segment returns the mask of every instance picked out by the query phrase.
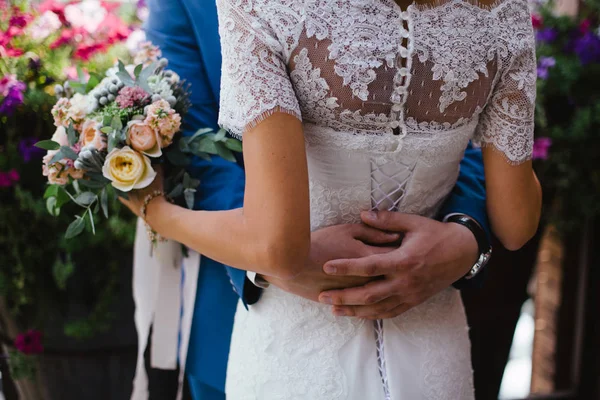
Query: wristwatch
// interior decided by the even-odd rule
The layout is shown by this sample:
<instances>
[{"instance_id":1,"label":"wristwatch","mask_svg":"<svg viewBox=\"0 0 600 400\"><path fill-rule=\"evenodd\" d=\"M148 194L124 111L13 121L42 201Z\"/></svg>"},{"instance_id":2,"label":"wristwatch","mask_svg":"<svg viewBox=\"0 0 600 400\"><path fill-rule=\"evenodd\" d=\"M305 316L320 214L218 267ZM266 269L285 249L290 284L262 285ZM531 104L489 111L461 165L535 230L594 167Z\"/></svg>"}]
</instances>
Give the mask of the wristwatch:
<instances>
[{"instance_id":1,"label":"wristwatch","mask_svg":"<svg viewBox=\"0 0 600 400\"><path fill-rule=\"evenodd\" d=\"M443 222L456 223L469 229L473 234L477 242L480 254L478 259L475 264L471 269L461 280L468 280L472 279L481 272L488 263L492 255L492 247L487 237L486 233L476 220L464 214L450 214L445 218Z\"/></svg>"}]
</instances>

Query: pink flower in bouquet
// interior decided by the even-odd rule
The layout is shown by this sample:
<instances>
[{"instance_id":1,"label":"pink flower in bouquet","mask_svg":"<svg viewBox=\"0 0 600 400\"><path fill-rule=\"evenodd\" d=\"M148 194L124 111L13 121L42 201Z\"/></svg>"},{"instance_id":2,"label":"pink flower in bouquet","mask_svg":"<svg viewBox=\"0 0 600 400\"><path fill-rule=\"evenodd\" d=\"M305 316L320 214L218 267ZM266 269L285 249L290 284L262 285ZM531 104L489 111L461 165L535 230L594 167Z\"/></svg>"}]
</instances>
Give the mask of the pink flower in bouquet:
<instances>
[{"instance_id":1,"label":"pink flower in bouquet","mask_svg":"<svg viewBox=\"0 0 600 400\"><path fill-rule=\"evenodd\" d=\"M42 332L35 330L31 330L27 332L19 334L15 340L15 347L21 352L25 354L38 354L43 353L44 349L42 343Z\"/></svg>"},{"instance_id":2,"label":"pink flower in bouquet","mask_svg":"<svg viewBox=\"0 0 600 400\"><path fill-rule=\"evenodd\" d=\"M20 180L20 176L17 170L13 169L7 172L0 172L0 188L4 188L11 187Z\"/></svg>"},{"instance_id":3,"label":"pink flower in bouquet","mask_svg":"<svg viewBox=\"0 0 600 400\"><path fill-rule=\"evenodd\" d=\"M149 156L154 157L159 157L162 153L159 143L159 139L156 131L149 126L145 121L131 121L128 125L128 143L132 148Z\"/></svg>"},{"instance_id":4,"label":"pink flower in bouquet","mask_svg":"<svg viewBox=\"0 0 600 400\"><path fill-rule=\"evenodd\" d=\"M163 100L160 100L147 107L147 116L145 122L158 132L161 140L161 147L166 147L171 144L174 136L179 130L181 125L181 116L172 109L167 101Z\"/></svg>"},{"instance_id":5,"label":"pink flower in bouquet","mask_svg":"<svg viewBox=\"0 0 600 400\"><path fill-rule=\"evenodd\" d=\"M54 106L51 111L51 113L54 119L55 126L60 127L69 126L69 121L68 117L69 111L71 105L69 99L65 98L61 98Z\"/></svg>"},{"instance_id":6,"label":"pink flower in bouquet","mask_svg":"<svg viewBox=\"0 0 600 400\"><path fill-rule=\"evenodd\" d=\"M81 147L89 146L93 146L96 150L101 151L107 148L106 136L99 130L101 124L94 120L87 120L83 123L80 137L80 141Z\"/></svg>"},{"instance_id":7,"label":"pink flower in bouquet","mask_svg":"<svg viewBox=\"0 0 600 400\"><path fill-rule=\"evenodd\" d=\"M120 90L118 95L115 100L120 108L137 107L143 107L150 102L150 96L145 90L140 87L125 87Z\"/></svg>"},{"instance_id":8,"label":"pink flower in bouquet","mask_svg":"<svg viewBox=\"0 0 600 400\"><path fill-rule=\"evenodd\" d=\"M549 154L549 150L552 144L552 139L545 137L541 137L534 140L532 157L534 160L539 159L544 160L548 159Z\"/></svg>"},{"instance_id":9,"label":"pink flower in bouquet","mask_svg":"<svg viewBox=\"0 0 600 400\"><path fill-rule=\"evenodd\" d=\"M156 46L151 43L152 42L146 41L148 42L141 43L139 52L135 55L134 61L135 65L142 64L146 65L158 60L162 55L161 50Z\"/></svg>"}]
</instances>

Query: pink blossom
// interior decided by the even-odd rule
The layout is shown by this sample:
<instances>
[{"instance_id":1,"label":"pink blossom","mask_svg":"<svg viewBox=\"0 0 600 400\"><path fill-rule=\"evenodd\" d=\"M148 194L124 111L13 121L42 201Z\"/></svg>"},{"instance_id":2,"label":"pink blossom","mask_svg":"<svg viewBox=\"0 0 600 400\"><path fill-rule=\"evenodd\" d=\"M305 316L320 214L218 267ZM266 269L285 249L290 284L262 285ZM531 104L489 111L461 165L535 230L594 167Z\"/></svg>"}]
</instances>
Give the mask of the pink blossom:
<instances>
[{"instance_id":1,"label":"pink blossom","mask_svg":"<svg viewBox=\"0 0 600 400\"><path fill-rule=\"evenodd\" d=\"M6 172L0 172L0 188L4 188L11 187L20 180L20 176L19 172L15 169L11 169L10 171Z\"/></svg>"},{"instance_id":2,"label":"pink blossom","mask_svg":"<svg viewBox=\"0 0 600 400\"><path fill-rule=\"evenodd\" d=\"M542 27L543 25L543 20L541 16L536 14L532 14L531 18L532 20L532 24L534 29L538 29Z\"/></svg>"},{"instance_id":3,"label":"pink blossom","mask_svg":"<svg viewBox=\"0 0 600 400\"><path fill-rule=\"evenodd\" d=\"M541 137L534 140L532 157L534 160L539 159L544 160L548 159L549 155L549 150L552 144L552 139L545 137Z\"/></svg>"},{"instance_id":4,"label":"pink blossom","mask_svg":"<svg viewBox=\"0 0 600 400\"><path fill-rule=\"evenodd\" d=\"M15 340L15 347L21 352L25 354L38 354L43 353L44 349L42 343L42 332L35 330L31 330L27 332L19 334Z\"/></svg>"},{"instance_id":5,"label":"pink blossom","mask_svg":"<svg viewBox=\"0 0 600 400\"><path fill-rule=\"evenodd\" d=\"M580 23L579 28L579 30L581 34L585 34L586 33L590 30L591 24L592 24L590 19L585 19Z\"/></svg>"},{"instance_id":6,"label":"pink blossom","mask_svg":"<svg viewBox=\"0 0 600 400\"><path fill-rule=\"evenodd\" d=\"M54 122L56 127L64 126L68 126L69 122L68 115L69 110L71 106L69 99L65 98L61 98L54 106L51 111L51 113L54 118Z\"/></svg>"},{"instance_id":7,"label":"pink blossom","mask_svg":"<svg viewBox=\"0 0 600 400\"><path fill-rule=\"evenodd\" d=\"M179 130L181 125L181 116L172 109L167 101L163 100L160 100L147 107L147 116L145 122L150 126L157 131L161 139L161 147L166 147L171 144L174 136Z\"/></svg>"},{"instance_id":8,"label":"pink blossom","mask_svg":"<svg viewBox=\"0 0 600 400\"><path fill-rule=\"evenodd\" d=\"M118 95L115 100L120 108L126 108L135 106L142 107L148 104L150 99L150 95L143 89L137 86L135 87L125 87L120 90Z\"/></svg>"}]
</instances>

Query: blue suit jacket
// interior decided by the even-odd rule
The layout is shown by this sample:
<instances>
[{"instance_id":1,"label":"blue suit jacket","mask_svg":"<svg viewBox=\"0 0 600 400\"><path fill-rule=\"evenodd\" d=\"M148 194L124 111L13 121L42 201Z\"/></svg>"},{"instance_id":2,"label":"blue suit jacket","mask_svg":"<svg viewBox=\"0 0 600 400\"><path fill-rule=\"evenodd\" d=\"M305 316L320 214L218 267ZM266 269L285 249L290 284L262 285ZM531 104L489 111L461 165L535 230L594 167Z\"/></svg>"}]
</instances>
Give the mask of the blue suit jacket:
<instances>
[{"instance_id":1,"label":"blue suit jacket","mask_svg":"<svg viewBox=\"0 0 600 400\"><path fill-rule=\"evenodd\" d=\"M215 0L148 0L150 15L146 25L147 37L162 49L163 56L169 59L169 67L192 84L192 106L184 122L184 130L188 135L203 127L216 127L218 114L221 59ZM226 367L233 321L238 295L246 302L257 301L244 290L247 282L245 272L222 265L204 257L201 264L193 322L187 361L187 369L192 387L199 382L220 391L224 390ZM212 162L196 159L190 169L193 175L201 181L195 202L196 209L215 210L238 208L243 205L244 171L239 165L214 157ZM488 230L485 203L485 191L483 169L480 150L469 148L461 167L461 174L456 188L444 208L443 215L453 212L462 212L475 218Z\"/></svg>"}]
</instances>

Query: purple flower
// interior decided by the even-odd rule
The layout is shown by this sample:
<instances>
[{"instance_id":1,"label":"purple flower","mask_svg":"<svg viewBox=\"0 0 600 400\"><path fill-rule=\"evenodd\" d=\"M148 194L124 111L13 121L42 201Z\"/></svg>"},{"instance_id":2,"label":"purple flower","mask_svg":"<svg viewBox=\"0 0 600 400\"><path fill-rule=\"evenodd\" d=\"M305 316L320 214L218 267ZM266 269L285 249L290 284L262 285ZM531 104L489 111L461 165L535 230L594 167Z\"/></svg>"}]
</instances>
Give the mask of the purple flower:
<instances>
[{"instance_id":1,"label":"purple flower","mask_svg":"<svg viewBox=\"0 0 600 400\"><path fill-rule=\"evenodd\" d=\"M26 85L22 82L15 80L10 81L4 77L0 82L0 89L2 89L1 94L5 96L3 100L0 104L0 114L10 115L14 112L17 107L23 103L24 98L23 94L26 89Z\"/></svg>"},{"instance_id":2,"label":"purple flower","mask_svg":"<svg viewBox=\"0 0 600 400\"><path fill-rule=\"evenodd\" d=\"M544 160L548 159L549 150L552 144L552 139L545 137L541 137L534 140L532 157L534 160L539 159Z\"/></svg>"},{"instance_id":3,"label":"purple flower","mask_svg":"<svg viewBox=\"0 0 600 400\"><path fill-rule=\"evenodd\" d=\"M29 138L25 138L20 141L18 145L18 150L21 155L25 163L29 162L35 158L41 158L45 155L46 151L35 146L35 143L39 140L35 138L31 137Z\"/></svg>"},{"instance_id":4,"label":"purple flower","mask_svg":"<svg viewBox=\"0 0 600 400\"><path fill-rule=\"evenodd\" d=\"M16 169L13 169L7 172L0 172L0 188L6 188L11 187L20 180L20 175Z\"/></svg>"},{"instance_id":5,"label":"purple flower","mask_svg":"<svg viewBox=\"0 0 600 400\"><path fill-rule=\"evenodd\" d=\"M539 42L546 43L550 43L557 39L558 35L558 31L556 29L552 28L546 28L539 30L536 35L536 37Z\"/></svg>"},{"instance_id":6,"label":"purple flower","mask_svg":"<svg viewBox=\"0 0 600 400\"><path fill-rule=\"evenodd\" d=\"M574 40L573 45L573 49L574 53L578 56L582 64L587 64L591 63L600 62L600 38L593 32L589 31L581 36Z\"/></svg>"},{"instance_id":7,"label":"purple flower","mask_svg":"<svg viewBox=\"0 0 600 400\"><path fill-rule=\"evenodd\" d=\"M537 70L537 74L540 79L547 79L549 74L549 69L554 67L556 64L556 60L552 57L547 57L543 56L539 58L539 60Z\"/></svg>"},{"instance_id":8,"label":"purple flower","mask_svg":"<svg viewBox=\"0 0 600 400\"><path fill-rule=\"evenodd\" d=\"M31 330L27 332L19 334L15 340L15 347L21 352L25 354L38 354L43 352L44 350L42 343L42 332L35 330Z\"/></svg>"}]
</instances>

